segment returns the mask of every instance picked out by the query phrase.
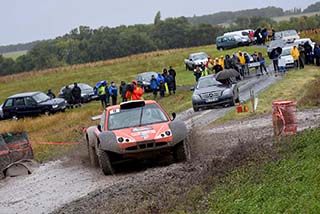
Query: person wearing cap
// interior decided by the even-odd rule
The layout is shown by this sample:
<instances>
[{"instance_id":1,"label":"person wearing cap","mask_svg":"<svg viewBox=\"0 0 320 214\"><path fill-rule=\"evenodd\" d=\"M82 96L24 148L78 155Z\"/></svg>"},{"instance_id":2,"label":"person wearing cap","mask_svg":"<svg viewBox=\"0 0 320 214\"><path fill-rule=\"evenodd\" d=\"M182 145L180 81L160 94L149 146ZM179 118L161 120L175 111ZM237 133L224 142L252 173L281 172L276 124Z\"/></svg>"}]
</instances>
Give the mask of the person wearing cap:
<instances>
[{"instance_id":1,"label":"person wearing cap","mask_svg":"<svg viewBox=\"0 0 320 214\"><path fill-rule=\"evenodd\" d=\"M53 93L51 89L48 89L47 95L51 98L49 99L54 99L56 97L54 93Z\"/></svg>"},{"instance_id":2,"label":"person wearing cap","mask_svg":"<svg viewBox=\"0 0 320 214\"><path fill-rule=\"evenodd\" d=\"M112 105L116 105L117 103L118 88L117 87L114 81L113 82L112 80L111 85L109 88L109 95L111 96L112 100Z\"/></svg>"},{"instance_id":3,"label":"person wearing cap","mask_svg":"<svg viewBox=\"0 0 320 214\"><path fill-rule=\"evenodd\" d=\"M293 57L294 61L295 68L299 68L299 58L300 54L298 49L297 49L296 45L294 45L290 52L291 56Z\"/></svg>"},{"instance_id":4,"label":"person wearing cap","mask_svg":"<svg viewBox=\"0 0 320 214\"><path fill-rule=\"evenodd\" d=\"M133 88L132 86L132 90L128 90L126 94L126 98L129 100L142 100L142 96L144 93L143 89L138 85L136 80L133 80L132 82Z\"/></svg>"}]
</instances>

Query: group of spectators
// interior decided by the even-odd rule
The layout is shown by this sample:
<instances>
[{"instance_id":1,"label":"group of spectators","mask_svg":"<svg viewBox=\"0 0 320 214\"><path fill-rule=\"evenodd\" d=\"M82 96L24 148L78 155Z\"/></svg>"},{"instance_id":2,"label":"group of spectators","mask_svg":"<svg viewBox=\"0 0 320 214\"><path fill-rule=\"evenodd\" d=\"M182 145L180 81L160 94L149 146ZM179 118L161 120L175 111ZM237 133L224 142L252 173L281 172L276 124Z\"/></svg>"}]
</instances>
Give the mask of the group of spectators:
<instances>
[{"instance_id":1,"label":"group of spectators","mask_svg":"<svg viewBox=\"0 0 320 214\"><path fill-rule=\"evenodd\" d=\"M238 53L233 53L231 56L228 54L224 56L220 56L220 58L215 58L214 60L210 57L208 57L207 63L196 67L194 71L194 74L196 82L198 81L200 77L205 76L212 73L216 74L225 69L233 69L239 72L239 78L243 78L246 76L244 75L249 75L249 71L250 57L248 53L239 51ZM253 61L255 62L259 62L259 65L261 73L263 74L263 70L267 75L269 73L268 72L265 65L265 59L262 53L260 51L259 53L255 52L251 55L253 57Z\"/></svg>"},{"instance_id":2,"label":"group of spectators","mask_svg":"<svg viewBox=\"0 0 320 214\"><path fill-rule=\"evenodd\" d=\"M73 108L74 105L76 107L81 106L81 89L76 82L75 82L72 88L69 87L69 85L67 85L63 88L62 93L62 94L64 98L67 102L69 107ZM56 98L56 96L52 91L51 89L48 89L47 95L52 99Z\"/></svg>"},{"instance_id":3,"label":"group of spectators","mask_svg":"<svg viewBox=\"0 0 320 214\"><path fill-rule=\"evenodd\" d=\"M106 81L101 84L97 89L97 93L101 102L102 107L106 107L112 105L117 105L117 100L118 94L121 98L121 101L124 102L130 100L141 100L144 93L144 88L142 82L138 82L134 80L127 84L123 79L120 83L119 90L114 81L112 81L109 88ZM160 73L156 76L152 75L150 82L150 88L156 100L159 91L160 97L164 97L166 93L170 94L175 94L176 90L176 72L171 65L169 71L164 67L162 74ZM110 104L110 97L112 102Z\"/></svg>"},{"instance_id":4,"label":"group of spectators","mask_svg":"<svg viewBox=\"0 0 320 214\"><path fill-rule=\"evenodd\" d=\"M298 48L295 44L293 47L290 53L292 56L294 60L295 68L298 68L303 69L304 67L304 65L313 64L320 66L320 48L318 44L315 44L313 49L312 46L307 42L306 41L303 45L301 44L298 45Z\"/></svg>"},{"instance_id":5,"label":"group of spectators","mask_svg":"<svg viewBox=\"0 0 320 214\"><path fill-rule=\"evenodd\" d=\"M168 71L166 68L163 69L162 74L160 73L157 74L157 78L153 75L152 75L150 83L150 87L153 93L154 97L154 99L156 99L158 95L158 90L159 92L160 97L165 97L166 93L169 95L175 94L176 90L176 71L172 68L174 67L170 66Z\"/></svg>"}]
</instances>

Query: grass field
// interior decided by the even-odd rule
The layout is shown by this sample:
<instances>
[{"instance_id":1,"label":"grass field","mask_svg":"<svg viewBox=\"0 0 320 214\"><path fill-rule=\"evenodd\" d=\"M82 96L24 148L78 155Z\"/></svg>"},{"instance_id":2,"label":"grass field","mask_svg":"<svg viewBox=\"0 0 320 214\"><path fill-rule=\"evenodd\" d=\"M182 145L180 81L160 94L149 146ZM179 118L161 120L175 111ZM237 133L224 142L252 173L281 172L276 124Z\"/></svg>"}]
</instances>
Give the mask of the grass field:
<instances>
[{"instance_id":1,"label":"grass field","mask_svg":"<svg viewBox=\"0 0 320 214\"><path fill-rule=\"evenodd\" d=\"M214 123L219 123L232 120L237 120L245 118L259 114L271 113L272 109L272 102L279 100L292 100L298 102L297 107L300 108L315 106L317 102L309 103L307 101L303 102L299 102L300 100L304 98L307 93L310 97L313 94L317 95L317 93L314 93L314 90L309 88L310 84L318 77L320 77L320 72L319 67L311 66L307 66L302 70L289 70L284 78L280 80L274 85L265 91L258 95L259 101L258 107L256 112L242 113L239 114L233 111L215 121ZM247 104L252 111L251 105L248 101Z\"/></svg>"},{"instance_id":2,"label":"grass field","mask_svg":"<svg viewBox=\"0 0 320 214\"><path fill-rule=\"evenodd\" d=\"M3 56L7 58L11 58L15 60L16 59L20 56L21 56L27 53L27 51L15 51L17 52L12 52L3 54Z\"/></svg>"},{"instance_id":3,"label":"grass field","mask_svg":"<svg viewBox=\"0 0 320 214\"><path fill-rule=\"evenodd\" d=\"M284 21L288 21L292 18L298 18L302 16L306 16L308 17L318 15L320 14L320 12L313 12L309 13L296 14L285 16L274 17L270 18L277 22Z\"/></svg>"},{"instance_id":4,"label":"grass field","mask_svg":"<svg viewBox=\"0 0 320 214\"><path fill-rule=\"evenodd\" d=\"M212 176L211 181L210 190L207 195L202 187L195 187L189 196L185 203L194 204L196 208L189 213L319 213L320 209L319 160L320 162L320 146L319 142L320 136L320 128L308 130L294 137L286 139L281 144L277 145L276 153L271 156L275 159L253 162L251 162L229 173L225 176ZM172 213L187 213L183 211L176 211Z\"/></svg>"},{"instance_id":5,"label":"grass field","mask_svg":"<svg viewBox=\"0 0 320 214\"><path fill-rule=\"evenodd\" d=\"M221 55L230 54L239 50L239 49L226 50L221 52L216 50L215 46L200 47L162 51L136 55L118 59L110 60L87 64L59 68L42 71L36 71L18 74L4 77L0 77L0 103L2 103L7 97L16 93L31 91L45 91L50 88L57 94L62 86L75 82L84 82L94 86L100 80L105 79L109 82L112 80L119 84L121 80L130 81L139 73L147 71L162 71L163 68L171 65L177 70L177 86L189 86L195 84L193 72L185 71L184 59L191 53L203 51L214 57L218 57ZM100 105L100 102L91 102L78 109L74 109L65 113L59 113L48 117L44 116L36 118L28 118L15 121L0 121L0 132L5 132L21 130L27 131L31 141L36 142L45 142L49 141L60 142L75 142L82 141L82 128L95 124L90 121L91 116L100 114L103 110ZM165 97L159 101L168 112L179 112L191 107L191 96L192 92L188 90L178 91L175 96ZM65 147L55 146L34 145L36 159L40 161L47 160L68 149L70 146ZM256 50L266 54L266 50L254 47L242 47L240 50L251 53ZM152 95L146 95L144 99L151 99Z\"/></svg>"}]
</instances>

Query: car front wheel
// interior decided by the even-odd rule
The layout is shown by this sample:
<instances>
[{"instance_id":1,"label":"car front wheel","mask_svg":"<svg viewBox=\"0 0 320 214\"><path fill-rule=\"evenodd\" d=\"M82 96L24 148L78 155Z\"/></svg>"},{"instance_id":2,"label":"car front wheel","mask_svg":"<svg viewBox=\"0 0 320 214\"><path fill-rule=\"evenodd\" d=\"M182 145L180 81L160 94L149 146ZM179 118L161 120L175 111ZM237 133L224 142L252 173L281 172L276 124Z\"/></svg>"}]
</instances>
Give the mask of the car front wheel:
<instances>
[{"instance_id":1,"label":"car front wheel","mask_svg":"<svg viewBox=\"0 0 320 214\"><path fill-rule=\"evenodd\" d=\"M103 173L105 174L103 175L112 175L114 174L114 170L112 164L110 160L110 158L107 152L100 149L98 149L98 155L99 163Z\"/></svg>"},{"instance_id":2,"label":"car front wheel","mask_svg":"<svg viewBox=\"0 0 320 214\"><path fill-rule=\"evenodd\" d=\"M188 159L190 159L189 145L188 144L186 138L185 140L177 144L173 149L173 156L176 162L180 162L184 161Z\"/></svg>"}]
</instances>

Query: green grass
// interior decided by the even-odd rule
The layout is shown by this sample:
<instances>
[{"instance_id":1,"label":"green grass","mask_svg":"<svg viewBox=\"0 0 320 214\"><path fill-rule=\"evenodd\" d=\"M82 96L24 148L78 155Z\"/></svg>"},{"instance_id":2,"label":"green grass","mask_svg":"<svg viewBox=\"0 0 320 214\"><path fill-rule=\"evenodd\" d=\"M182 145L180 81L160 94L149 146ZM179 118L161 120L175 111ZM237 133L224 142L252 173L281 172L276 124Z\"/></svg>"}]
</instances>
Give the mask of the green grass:
<instances>
[{"instance_id":1,"label":"green grass","mask_svg":"<svg viewBox=\"0 0 320 214\"><path fill-rule=\"evenodd\" d=\"M318 67L312 66L307 66L302 70L288 70L286 77L280 80L262 93L258 95L259 101L256 113L236 113L236 110L230 112L213 123L221 123L227 121L234 120L238 120L252 116L261 114L270 113L272 110L272 102L279 100L292 100L297 102L303 98L308 92L314 94L307 86L308 86L310 82L316 79L316 77L320 76L320 71ZM298 102L298 108L304 108L312 104ZM248 101L247 104L251 111L252 111L251 105Z\"/></svg>"},{"instance_id":2,"label":"green grass","mask_svg":"<svg viewBox=\"0 0 320 214\"><path fill-rule=\"evenodd\" d=\"M17 52L12 52L3 54L3 56L7 58L11 58L15 60L20 56L24 55L28 52L26 51L15 51Z\"/></svg>"},{"instance_id":3,"label":"green grass","mask_svg":"<svg viewBox=\"0 0 320 214\"><path fill-rule=\"evenodd\" d=\"M4 102L7 97L17 93L32 91L41 91L46 92L49 87L56 95L62 86L75 82L82 82L94 85L99 81L105 79L110 83L112 80L119 84L122 79L128 82L134 79L138 73L149 71L162 71L163 68L171 65L176 69L177 75L177 86L188 86L196 84L192 71L185 71L184 59L191 53L203 51L207 53L212 57L238 52L239 48L220 52L214 46L207 46L183 49L179 49L141 54L118 59L104 61L82 65L78 65L47 70L30 72L4 77L0 77L0 103ZM85 105L80 109L76 109L46 117L29 118L17 121L0 121L0 133L2 132L22 130L27 131L31 141L35 142L58 141L83 141L82 134L79 130L83 127L87 127L98 123L90 121L91 116L100 114L102 110L100 102L92 102ZM187 89L187 87L182 91L177 91L176 95L157 100L168 112L180 112L191 107L191 98L192 92ZM34 148L36 160L44 161L66 151L70 146L66 147L35 145ZM239 50L249 52L260 51L266 54L266 50L254 47L243 47ZM144 99L152 99L152 95L145 94Z\"/></svg>"},{"instance_id":4,"label":"green grass","mask_svg":"<svg viewBox=\"0 0 320 214\"><path fill-rule=\"evenodd\" d=\"M320 213L320 176L319 172L320 154L320 128L306 131L287 141L279 146L279 152L283 158L278 161L271 161L261 164L257 164L253 163L247 166L238 169L234 171L227 176L220 179L212 189L210 193L196 203L202 204L206 204L207 210L195 210L194 213ZM200 191L196 188L196 192Z\"/></svg>"}]
</instances>

